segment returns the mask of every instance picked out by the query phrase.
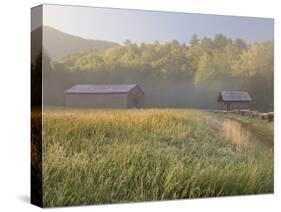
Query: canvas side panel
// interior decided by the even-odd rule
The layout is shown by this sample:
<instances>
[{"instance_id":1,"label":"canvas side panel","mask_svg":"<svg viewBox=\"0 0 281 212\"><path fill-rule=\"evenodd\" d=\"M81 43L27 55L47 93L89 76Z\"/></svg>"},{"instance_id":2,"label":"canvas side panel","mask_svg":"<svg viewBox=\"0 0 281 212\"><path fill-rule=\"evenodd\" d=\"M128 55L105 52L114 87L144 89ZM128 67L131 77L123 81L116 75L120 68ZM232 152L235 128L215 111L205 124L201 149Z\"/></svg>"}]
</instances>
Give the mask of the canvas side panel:
<instances>
[{"instance_id":1,"label":"canvas side panel","mask_svg":"<svg viewBox=\"0 0 281 212\"><path fill-rule=\"evenodd\" d=\"M40 207L42 207L43 203L42 190L42 6L38 6L31 9L31 203Z\"/></svg>"}]
</instances>

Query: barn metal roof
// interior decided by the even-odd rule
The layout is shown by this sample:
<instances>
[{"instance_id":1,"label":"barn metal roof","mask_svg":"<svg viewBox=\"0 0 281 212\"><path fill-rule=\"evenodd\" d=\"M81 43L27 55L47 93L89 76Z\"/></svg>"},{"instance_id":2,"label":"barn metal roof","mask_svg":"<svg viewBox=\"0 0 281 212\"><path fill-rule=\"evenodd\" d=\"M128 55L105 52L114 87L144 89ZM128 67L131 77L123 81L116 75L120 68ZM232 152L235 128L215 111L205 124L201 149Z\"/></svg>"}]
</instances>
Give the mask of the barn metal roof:
<instances>
[{"instance_id":1,"label":"barn metal roof","mask_svg":"<svg viewBox=\"0 0 281 212\"><path fill-rule=\"evenodd\" d=\"M218 99L219 103L221 101L243 101L250 102L251 100L251 98L249 94L247 93L249 92L241 91L221 91L218 97Z\"/></svg>"},{"instance_id":2,"label":"barn metal roof","mask_svg":"<svg viewBox=\"0 0 281 212\"><path fill-rule=\"evenodd\" d=\"M64 92L67 93L94 93L98 94L115 93L127 93L132 89L138 85L135 84L89 84L85 85L75 85L69 89Z\"/></svg>"}]
</instances>

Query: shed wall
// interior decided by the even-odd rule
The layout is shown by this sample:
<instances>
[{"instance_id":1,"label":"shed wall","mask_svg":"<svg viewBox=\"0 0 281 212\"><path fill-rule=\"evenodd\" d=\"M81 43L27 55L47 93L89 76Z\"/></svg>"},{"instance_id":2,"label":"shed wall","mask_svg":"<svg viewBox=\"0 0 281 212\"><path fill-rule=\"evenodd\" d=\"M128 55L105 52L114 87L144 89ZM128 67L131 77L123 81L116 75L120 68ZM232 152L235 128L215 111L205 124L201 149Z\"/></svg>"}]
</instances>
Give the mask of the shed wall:
<instances>
[{"instance_id":1,"label":"shed wall","mask_svg":"<svg viewBox=\"0 0 281 212\"><path fill-rule=\"evenodd\" d=\"M127 93L123 94L124 93L120 94L65 94L65 106L68 107L93 108L127 108L127 98L128 94Z\"/></svg>"},{"instance_id":2,"label":"shed wall","mask_svg":"<svg viewBox=\"0 0 281 212\"><path fill-rule=\"evenodd\" d=\"M250 102L225 102L224 105L224 110L237 110L250 109ZM229 107L226 106L229 105Z\"/></svg>"},{"instance_id":3,"label":"shed wall","mask_svg":"<svg viewBox=\"0 0 281 212\"><path fill-rule=\"evenodd\" d=\"M134 88L129 92L128 97L127 104L128 108L143 108L144 106L144 95L142 91L137 87Z\"/></svg>"}]
</instances>

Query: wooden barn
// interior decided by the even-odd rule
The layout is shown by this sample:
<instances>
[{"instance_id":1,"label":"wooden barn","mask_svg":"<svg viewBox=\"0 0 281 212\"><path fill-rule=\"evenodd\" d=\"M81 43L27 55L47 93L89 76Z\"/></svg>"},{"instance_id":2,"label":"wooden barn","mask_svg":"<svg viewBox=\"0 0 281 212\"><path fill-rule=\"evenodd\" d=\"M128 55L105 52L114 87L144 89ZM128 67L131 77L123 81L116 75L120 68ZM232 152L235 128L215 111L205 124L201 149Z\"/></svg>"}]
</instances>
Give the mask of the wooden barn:
<instances>
[{"instance_id":1,"label":"wooden barn","mask_svg":"<svg viewBox=\"0 0 281 212\"><path fill-rule=\"evenodd\" d=\"M235 110L250 109L251 98L248 92L240 91L221 91L219 94L217 101L223 103L224 110L230 111L231 110Z\"/></svg>"},{"instance_id":2,"label":"wooden barn","mask_svg":"<svg viewBox=\"0 0 281 212\"><path fill-rule=\"evenodd\" d=\"M134 84L110 84L106 85L97 84L93 85L76 85L65 91L65 106L68 107L91 108L144 108L144 93L142 89L138 85Z\"/></svg>"}]
</instances>

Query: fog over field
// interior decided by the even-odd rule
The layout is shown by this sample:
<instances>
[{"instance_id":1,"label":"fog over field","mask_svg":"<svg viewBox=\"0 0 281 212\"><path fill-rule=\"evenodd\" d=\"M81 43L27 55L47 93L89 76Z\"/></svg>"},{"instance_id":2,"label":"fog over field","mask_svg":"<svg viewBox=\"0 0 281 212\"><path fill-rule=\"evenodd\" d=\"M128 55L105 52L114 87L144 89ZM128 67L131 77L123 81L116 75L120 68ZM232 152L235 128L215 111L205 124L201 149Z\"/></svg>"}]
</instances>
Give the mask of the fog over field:
<instances>
[{"instance_id":1,"label":"fog over field","mask_svg":"<svg viewBox=\"0 0 281 212\"><path fill-rule=\"evenodd\" d=\"M69 35L48 27L44 27L43 31L46 42L43 50L44 104L62 106L64 102L64 91L76 84L139 84L145 93L145 108L162 107L183 108L188 107L210 109L218 109L222 107L216 102L219 91L224 90L241 90L249 92L252 98L252 108L262 111L273 111L273 40L252 44L248 44L241 39L232 40L221 34L216 35L214 39L205 37L200 39L195 33L188 44L179 42L175 40L162 44L158 42L137 44L127 40L121 45L103 41L88 41ZM57 52L52 40L66 40L70 45L60 44ZM76 46L70 47L71 39L77 39ZM33 68L36 68L36 58L34 58ZM66 54L58 59L58 55ZM36 31L34 31L34 37L36 37ZM83 49L85 45L89 46Z\"/></svg>"}]
</instances>

